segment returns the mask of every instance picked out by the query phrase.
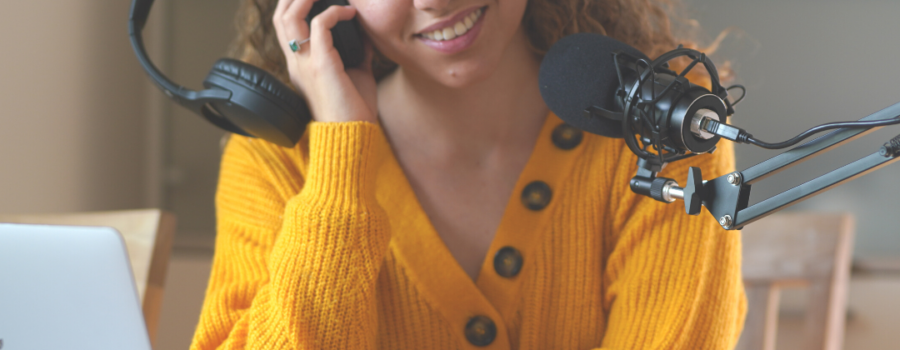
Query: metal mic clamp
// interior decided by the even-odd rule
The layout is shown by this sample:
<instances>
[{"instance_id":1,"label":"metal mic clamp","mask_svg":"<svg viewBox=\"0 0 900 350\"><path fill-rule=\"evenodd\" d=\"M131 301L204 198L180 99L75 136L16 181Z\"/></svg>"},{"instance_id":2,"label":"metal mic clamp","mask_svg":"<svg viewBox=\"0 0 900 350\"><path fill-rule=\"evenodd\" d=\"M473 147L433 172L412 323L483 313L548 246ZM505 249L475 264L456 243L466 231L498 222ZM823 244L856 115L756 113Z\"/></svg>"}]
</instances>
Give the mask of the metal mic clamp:
<instances>
[{"instance_id":1,"label":"metal mic clamp","mask_svg":"<svg viewBox=\"0 0 900 350\"><path fill-rule=\"evenodd\" d=\"M630 186L633 192L650 197L658 201L667 203L671 203L678 199L684 199L684 194L682 189L675 180L656 176L659 171L666 165L660 162L655 158L644 159L642 158L638 160L638 174L630 180Z\"/></svg>"}]
</instances>

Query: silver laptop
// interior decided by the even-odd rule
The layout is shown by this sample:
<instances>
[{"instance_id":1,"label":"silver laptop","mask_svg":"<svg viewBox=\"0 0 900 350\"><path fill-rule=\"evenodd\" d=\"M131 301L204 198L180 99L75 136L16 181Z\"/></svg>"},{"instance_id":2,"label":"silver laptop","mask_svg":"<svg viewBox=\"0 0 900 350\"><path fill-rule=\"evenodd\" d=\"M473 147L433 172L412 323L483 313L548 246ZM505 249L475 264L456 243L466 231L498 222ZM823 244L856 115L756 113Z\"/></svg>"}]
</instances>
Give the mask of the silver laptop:
<instances>
[{"instance_id":1,"label":"silver laptop","mask_svg":"<svg viewBox=\"0 0 900 350\"><path fill-rule=\"evenodd\" d=\"M151 350L149 341L123 240L118 232L111 228L8 224L0 223L0 350L100 349L126 349Z\"/></svg>"}]
</instances>

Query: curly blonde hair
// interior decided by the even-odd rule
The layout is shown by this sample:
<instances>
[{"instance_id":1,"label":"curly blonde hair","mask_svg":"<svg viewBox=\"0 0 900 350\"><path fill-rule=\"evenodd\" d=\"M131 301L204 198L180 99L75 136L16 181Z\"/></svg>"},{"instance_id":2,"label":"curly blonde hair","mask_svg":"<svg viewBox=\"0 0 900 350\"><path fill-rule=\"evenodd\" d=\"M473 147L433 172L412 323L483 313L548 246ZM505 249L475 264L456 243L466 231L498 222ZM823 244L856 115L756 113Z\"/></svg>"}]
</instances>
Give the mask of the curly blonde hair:
<instances>
[{"instance_id":1,"label":"curly blonde hair","mask_svg":"<svg viewBox=\"0 0 900 350\"><path fill-rule=\"evenodd\" d=\"M599 33L616 39L635 47L653 58L677 46L669 15L678 5L675 0L529 0L522 22L533 51L541 57L555 42L566 35L583 32ZM239 9L236 20L238 34L231 48L231 56L271 72L285 83L289 82L286 64L272 25L272 18L278 0L244 0ZM377 52L373 68L377 80L392 71L397 66ZM686 43L690 48L692 43Z\"/></svg>"}]
</instances>

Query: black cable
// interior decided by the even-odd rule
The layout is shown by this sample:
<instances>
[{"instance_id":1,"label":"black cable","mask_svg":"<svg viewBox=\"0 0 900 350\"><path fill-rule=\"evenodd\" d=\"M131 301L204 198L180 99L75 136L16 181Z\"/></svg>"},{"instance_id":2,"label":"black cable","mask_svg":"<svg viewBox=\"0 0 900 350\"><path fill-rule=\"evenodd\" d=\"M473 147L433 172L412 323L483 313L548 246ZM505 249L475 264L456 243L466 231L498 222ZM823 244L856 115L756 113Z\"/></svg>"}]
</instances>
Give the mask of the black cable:
<instances>
[{"instance_id":1,"label":"black cable","mask_svg":"<svg viewBox=\"0 0 900 350\"><path fill-rule=\"evenodd\" d=\"M741 95L738 99L731 103L732 106L735 106L743 100L746 96L747 91L745 87L744 86L739 84L735 84L725 89L729 92L733 89L738 89L742 90L742 94Z\"/></svg>"},{"instance_id":2,"label":"black cable","mask_svg":"<svg viewBox=\"0 0 900 350\"><path fill-rule=\"evenodd\" d=\"M844 122L837 122L820 125L812 128L786 141L778 143L767 143L754 138L749 134L740 138L746 140L737 140L742 142L752 144L763 148L772 149L780 149L790 147L813 135L827 130L843 128L868 128L900 124L900 117L897 117L889 119L870 121Z\"/></svg>"}]
</instances>

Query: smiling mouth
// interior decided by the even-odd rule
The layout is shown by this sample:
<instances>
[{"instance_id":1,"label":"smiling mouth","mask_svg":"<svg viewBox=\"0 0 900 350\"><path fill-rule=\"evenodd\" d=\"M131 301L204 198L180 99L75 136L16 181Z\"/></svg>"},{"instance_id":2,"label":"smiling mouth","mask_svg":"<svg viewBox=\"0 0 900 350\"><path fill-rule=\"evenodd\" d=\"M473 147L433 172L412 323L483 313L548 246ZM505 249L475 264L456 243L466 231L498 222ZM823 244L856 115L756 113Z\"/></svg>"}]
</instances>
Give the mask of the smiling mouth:
<instances>
[{"instance_id":1,"label":"smiling mouth","mask_svg":"<svg viewBox=\"0 0 900 350\"><path fill-rule=\"evenodd\" d=\"M440 42L454 39L465 34L474 27L475 23L480 19L484 12L484 8L478 8L462 19L446 27L431 31L417 34L417 36Z\"/></svg>"}]
</instances>

